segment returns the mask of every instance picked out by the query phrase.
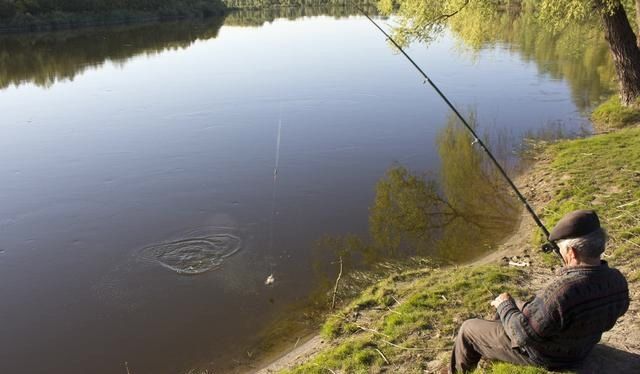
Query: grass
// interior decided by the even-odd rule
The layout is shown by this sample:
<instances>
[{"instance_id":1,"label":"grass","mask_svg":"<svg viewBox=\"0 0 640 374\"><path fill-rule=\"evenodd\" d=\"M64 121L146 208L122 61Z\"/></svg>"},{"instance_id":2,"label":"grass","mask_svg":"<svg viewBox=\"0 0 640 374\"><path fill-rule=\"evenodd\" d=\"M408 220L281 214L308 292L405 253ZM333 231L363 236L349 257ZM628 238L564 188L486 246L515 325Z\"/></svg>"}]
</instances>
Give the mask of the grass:
<instances>
[{"instance_id":1,"label":"grass","mask_svg":"<svg viewBox=\"0 0 640 374\"><path fill-rule=\"evenodd\" d=\"M622 128L640 122L640 111L639 104L634 107L626 107L621 104L620 98L618 95L614 95L609 99L595 109L592 114L592 119L596 127L600 129L613 128Z\"/></svg>"},{"instance_id":2,"label":"grass","mask_svg":"<svg viewBox=\"0 0 640 374\"><path fill-rule=\"evenodd\" d=\"M463 320L473 317L486 317L493 312L488 303L494 294L506 291L522 298L528 291L526 270L490 265L480 267L442 268L425 268L388 277L369 288L340 312L329 317L324 324L321 333L331 344L307 362L284 373L364 373L379 372L383 368L410 373L422 373L430 360L447 361L453 337ZM640 128L636 127L583 139L560 142L546 147L543 158L553 160L549 167L534 167L533 173L542 174L553 198L543 209L545 222L552 226L566 213L574 209L591 208L597 210L610 238L605 258L625 273L632 287L640 280L640 146ZM474 374L544 374L546 370L534 367L497 363L475 370ZM557 265L557 259L542 254L543 266L547 263Z\"/></svg>"},{"instance_id":3,"label":"grass","mask_svg":"<svg viewBox=\"0 0 640 374\"><path fill-rule=\"evenodd\" d=\"M541 368L528 366L521 366L504 363L497 363L492 365L486 369L478 369L474 371L474 374L545 374L549 372Z\"/></svg>"},{"instance_id":4,"label":"grass","mask_svg":"<svg viewBox=\"0 0 640 374\"><path fill-rule=\"evenodd\" d=\"M544 208L544 219L552 226L566 213L576 209L593 209L597 211L609 236L609 243L606 258L618 266L628 266L630 270L629 279L636 282L639 278L637 269L640 261L637 255L640 251L640 127L620 130L612 133L579 140L567 141L550 146L547 151L553 161L551 165L551 185L554 191L554 199Z\"/></svg>"},{"instance_id":5,"label":"grass","mask_svg":"<svg viewBox=\"0 0 640 374\"><path fill-rule=\"evenodd\" d=\"M485 316L491 313L490 303L493 294L508 291L517 297L523 297L524 271L495 265L458 268L456 272L449 268L428 268L388 277L365 291L343 310L329 317L322 328L322 336L336 344L317 355L314 359L287 373L325 373L329 370L353 373L377 372L385 364L385 357L391 364L402 362L404 369L410 372L422 372L424 361L434 358L441 352L451 349L451 339L460 323L467 318Z\"/></svg>"}]
</instances>

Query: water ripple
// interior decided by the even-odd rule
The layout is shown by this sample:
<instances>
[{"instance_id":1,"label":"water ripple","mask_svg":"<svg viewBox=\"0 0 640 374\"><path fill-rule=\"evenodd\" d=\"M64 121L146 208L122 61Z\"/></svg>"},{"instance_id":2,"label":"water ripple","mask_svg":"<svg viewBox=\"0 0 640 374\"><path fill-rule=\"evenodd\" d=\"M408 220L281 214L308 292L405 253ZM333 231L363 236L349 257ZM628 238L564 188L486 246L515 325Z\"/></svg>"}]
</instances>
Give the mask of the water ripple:
<instances>
[{"instance_id":1,"label":"water ripple","mask_svg":"<svg viewBox=\"0 0 640 374\"><path fill-rule=\"evenodd\" d=\"M225 233L201 237L196 237L162 243L146 247L141 250L140 256L145 259L157 262L162 266L179 274L190 275L197 275L220 267L225 260L239 251L243 241L238 237L234 235Z\"/></svg>"}]
</instances>

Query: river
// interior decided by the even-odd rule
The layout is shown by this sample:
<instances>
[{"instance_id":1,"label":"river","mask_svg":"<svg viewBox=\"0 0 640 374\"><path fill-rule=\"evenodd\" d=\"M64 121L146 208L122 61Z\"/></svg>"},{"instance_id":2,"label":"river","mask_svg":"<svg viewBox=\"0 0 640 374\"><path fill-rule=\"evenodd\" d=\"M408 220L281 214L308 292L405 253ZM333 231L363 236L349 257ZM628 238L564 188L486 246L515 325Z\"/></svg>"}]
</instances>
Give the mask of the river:
<instances>
[{"instance_id":1,"label":"river","mask_svg":"<svg viewBox=\"0 0 640 374\"><path fill-rule=\"evenodd\" d=\"M520 211L493 195L503 187L482 190L492 174L444 105L410 66L363 17L309 12L307 16L244 12L220 19L42 34L0 37L0 245L0 372L7 373L162 373L180 373L195 365L221 369L250 357L260 331L290 313L318 289L318 268L330 269L325 278L334 276L336 255L318 242L350 235L379 243L360 246L390 249L382 254L363 250L353 265L396 256L395 247L452 261L469 261L508 233ZM568 51L538 30L509 28L509 34L496 34L491 41L465 47L464 34L452 29L429 45L414 44L407 50L464 112L474 117L480 133L486 135L507 164L516 164L523 137L574 136L590 132L587 110L611 90L608 59L586 68L580 51ZM437 196L438 214L464 217L450 233L433 220L418 218L420 225L394 218L393 195L413 201ZM470 228L477 216L487 217L492 240L468 249L478 232ZM428 240L412 234L390 235L385 228L425 228L439 228ZM588 56L607 54L603 45L595 45ZM419 194L398 192L408 185Z\"/></svg>"}]
</instances>

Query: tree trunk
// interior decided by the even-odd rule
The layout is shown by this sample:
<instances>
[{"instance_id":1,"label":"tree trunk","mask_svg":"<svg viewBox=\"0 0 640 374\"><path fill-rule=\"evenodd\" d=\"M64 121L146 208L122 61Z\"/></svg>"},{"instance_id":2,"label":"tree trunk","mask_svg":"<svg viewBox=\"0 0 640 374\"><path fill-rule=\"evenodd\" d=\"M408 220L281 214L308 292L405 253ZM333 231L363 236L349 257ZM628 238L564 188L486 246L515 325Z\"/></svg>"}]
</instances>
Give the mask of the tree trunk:
<instances>
[{"instance_id":1,"label":"tree trunk","mask_svg":"<svg viewBox=\"0 0 640 374\"><path fill-rule=\"evenodd\" d=\"M626 106L632 105L640 95L640 49L637 44L636 37L631 27L625 10L621 3L618 3L611 13L603 9L601 17L604 27L605 37L609 45L618 77L621 101ZM599 1L601 10L603 7Z\"/></svg>"}]
</instances>

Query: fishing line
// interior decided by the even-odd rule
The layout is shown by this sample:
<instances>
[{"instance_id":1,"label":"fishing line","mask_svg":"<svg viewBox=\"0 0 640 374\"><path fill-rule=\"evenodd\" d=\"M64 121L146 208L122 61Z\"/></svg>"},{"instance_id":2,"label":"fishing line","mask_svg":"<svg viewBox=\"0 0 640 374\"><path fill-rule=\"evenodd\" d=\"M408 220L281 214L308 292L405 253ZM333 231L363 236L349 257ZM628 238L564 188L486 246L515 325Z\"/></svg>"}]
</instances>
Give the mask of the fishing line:
<instances>
[{"instance_id":1,"label":"fishing line","mask_svg":"<svg viewBox=\"0 0 640 374\"><path fill-rule=\"evenodd\" d=\"M550 233L526 199L506 173L504 169L474 130L447 97L411 57L405 52L403 48L360 7L356 7L378 30L384 34L388 41L390 41L418 71L425 79L424 83L428 83L444 101L471 134L473 138L473 144L478 144L491 160L500 173L506 180L535 222L544 234L547 242L542 248L543 251L548 252L553 251L561 257L557 244L548 240Z\"/></svg>"},{"instance_id":2,"label":"fishing line","mask_svg":"<svg viewBox=\"0 0 640 374\"><path fill-rule=\"evenodd\" d=\"M280 104L278 124L277 134L276 139L276 143L275 160L273 172L272 193L271 216L270 220L269 239L269 254L271 254L273 249L274 239L274 231L276 211L278 175L279 168L280 150L281 142L282 120L282 104ZM273 263L270 263L270 272L273 273Z\"/></svg>"}]
</instances>

